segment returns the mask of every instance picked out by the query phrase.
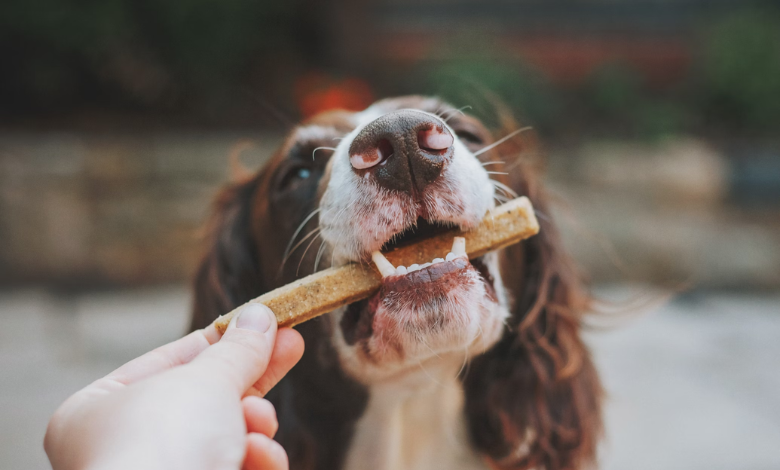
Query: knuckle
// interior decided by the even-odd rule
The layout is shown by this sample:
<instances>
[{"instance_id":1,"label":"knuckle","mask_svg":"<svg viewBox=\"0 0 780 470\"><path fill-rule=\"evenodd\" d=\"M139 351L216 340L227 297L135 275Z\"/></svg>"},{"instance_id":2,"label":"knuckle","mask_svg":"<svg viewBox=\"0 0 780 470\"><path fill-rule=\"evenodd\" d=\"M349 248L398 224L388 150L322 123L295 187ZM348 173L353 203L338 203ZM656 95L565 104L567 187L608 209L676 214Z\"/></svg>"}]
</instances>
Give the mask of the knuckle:
<instances>
[{"instance_id":1,"label":"knuckle","mask_svg":"<svg viewBox=\"0 0 780 470\"><path fill-rule=\"evenodd\" d=\"M235 330L222 337L226 344L234 345L238 348L243 349L245 353L262 357L267 356L270 352L271 345L264 335L254 332L243 330Z\"/></svg>"},{"instance_id":2,"label":"knuckle","mask_svg":"<svg viewBox=\"0 0 780 470\"><path fill-rule=\"evenodd\" d=\"M276 420L277 414L276 416L276 411L274 405L268 400L264 398L258 398L261 405L265 410L266 414L267 414L275 420Z\"/></svg>"},{"instance_id":3,"label":"knuckle","mask_svg":"<svg viewBox=\"0 0 780 470\"><path fill-rule=\"evenodd\" d=\"M256 413L261 416L268 428L269 433L269 437L273 437L278 430L279 425L276 411L274 405L269 400L255 396L244 398L250 402L250 406L254 407Z\"/></svg>"},{"instance_id":4,"label":"knuckle","mask_svg":"<svg viewBox=\"0 0 780 470\"><path fill-rule=\"evenodd\" d=\"M278 429L279 425L278 421L278 417L275 408L271 402L265 399L261 399L264 407L266 408L266 412L272 432L272 435L274 435Z\"/></svg>"},{"instance_id":5,"label":"knuckle","mask_svg":"<svg viewBox=\"0 0 780 470\"><path fill-rule=\"evenodd\" d=\"M272 453L274 461L278 463L278 468L283 469L289 468L288 456L286 452L282 446L276 440L270 440L268 451Z\"/></svg>"}]
</instances>

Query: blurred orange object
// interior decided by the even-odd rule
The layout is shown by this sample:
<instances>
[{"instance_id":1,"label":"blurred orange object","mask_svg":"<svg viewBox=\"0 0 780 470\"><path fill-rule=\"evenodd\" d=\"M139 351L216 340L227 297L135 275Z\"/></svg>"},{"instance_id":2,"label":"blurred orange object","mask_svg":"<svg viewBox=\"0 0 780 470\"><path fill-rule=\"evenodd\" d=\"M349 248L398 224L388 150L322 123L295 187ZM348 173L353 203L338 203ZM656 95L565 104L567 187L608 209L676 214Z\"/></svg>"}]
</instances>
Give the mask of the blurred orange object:
<instances>
[{"instance_id":1,"label":"blurred orange object","mask_svg":"<svg viewBox=\"0 0 780 470\"><path fill-rule=\"evenodd\" d=\"M303 117L307 118L323 111L338 109L357 111L365 109L374 101L372 92L368 84L362 80L354 78L337 79L322 73L310 73L300 78L296 83L294 89L295 97Z\"/></svg>"}]
</instances>

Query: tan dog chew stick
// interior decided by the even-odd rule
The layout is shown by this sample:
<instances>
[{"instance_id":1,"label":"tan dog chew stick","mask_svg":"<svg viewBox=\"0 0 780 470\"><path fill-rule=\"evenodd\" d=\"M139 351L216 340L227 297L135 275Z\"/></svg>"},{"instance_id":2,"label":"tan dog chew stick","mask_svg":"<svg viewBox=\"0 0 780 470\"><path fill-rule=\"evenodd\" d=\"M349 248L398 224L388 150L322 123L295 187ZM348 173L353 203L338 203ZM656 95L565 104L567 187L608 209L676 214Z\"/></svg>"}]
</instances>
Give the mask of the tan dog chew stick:
<instances>
[{"instance_id":1,"label":"tan dog chew stick","mask_svg":"<svg viewBox=\"0 0 780 470\"><path fill-rule=\"evenodd\" d=\"M399 274L396 267L408 266L411 271L416 263L424 263L428 260L449 259L466 255L471 259L516 243L538 233L539 227L530 201L525 197L520 197L491 210L476 228L468 231L454 230L426 239L412 245L397 248L383 255L378 252L373 252L374 265L350 264L318 272L264 294L247 303L263 303L274 312L280 327L293 326L342 306L368 297L378 290L384 276ZM214 324L220 333L224 333L235 314L241 306L215 320Z\"/></svg>"}]
</instances>

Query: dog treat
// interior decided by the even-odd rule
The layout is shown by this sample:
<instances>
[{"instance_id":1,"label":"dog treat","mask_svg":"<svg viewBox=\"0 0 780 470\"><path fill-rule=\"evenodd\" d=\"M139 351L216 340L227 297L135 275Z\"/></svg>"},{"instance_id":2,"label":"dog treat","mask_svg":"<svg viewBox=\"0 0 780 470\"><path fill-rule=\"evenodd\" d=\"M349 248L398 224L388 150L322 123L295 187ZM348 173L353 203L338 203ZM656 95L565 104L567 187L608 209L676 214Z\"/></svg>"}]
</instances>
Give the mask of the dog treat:
<instances>
[{"instance_id":1,"label":"dog treat","mask_svg":"<svg viewBox=\"0 0 780 470\"><path fill-rule=\"evenodd\" d=\"M318 272L266 293L247 303L263 303L274 312L280 327L290 327L340 307L371 296L380 288L383 277L411 272L429 265L458 257L476 258L490 251L494 251L516 243L538 233L539 227L530 201L525 197L520 197L491 210L475 229L467 231L455 229L420 241L411 245L396 248L384 254L377 251L372 254L373 265L354 263ZM223 334L234 315L241 306L215 320L216 329Z\"/></svg>"}]
</instances>

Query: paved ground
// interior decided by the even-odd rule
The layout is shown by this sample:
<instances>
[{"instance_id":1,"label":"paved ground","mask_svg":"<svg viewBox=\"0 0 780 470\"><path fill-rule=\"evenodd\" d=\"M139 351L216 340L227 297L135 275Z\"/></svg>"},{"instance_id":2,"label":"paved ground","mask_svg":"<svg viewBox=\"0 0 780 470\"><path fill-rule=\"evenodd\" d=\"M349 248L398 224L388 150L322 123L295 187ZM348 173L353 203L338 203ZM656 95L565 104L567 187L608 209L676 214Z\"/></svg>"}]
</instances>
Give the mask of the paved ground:
<instances>
[{"instance_id":1,"label":"paved ground","mask_svg":"<svg viewBox=\"0 0 780 470\"><path fill-rule=\"evenodd\" d=\"M761 297L742 295L706 295L677 300L610 331L589 334L588 338L609 394L607 413L608 438L603 453L602 468L610 470L727 470L780 470L780 321L780 295Z\"/></svg>"},{"instance_id":2,"label":"paved ground","mask_svg":"<svg viewBox=\"0 0 780 470\"><path fill-rule=\"evenodd\" d=\"M759 296L711 294L681 298L639 317L619 319L617 327L595 330L587 335L610 395L607 412L608 432L601 467L606 470L777 470L780 463L780 294ZM189 297L185 288L62 297L39 290L0 294L0 442L0 468L7 470L32 470L48 468L40 443L49 415L66 396L130 358L178 336L185 327ZM610 299L626 294L624 289L603 291Z\"/></svg>"}]
</instances>

